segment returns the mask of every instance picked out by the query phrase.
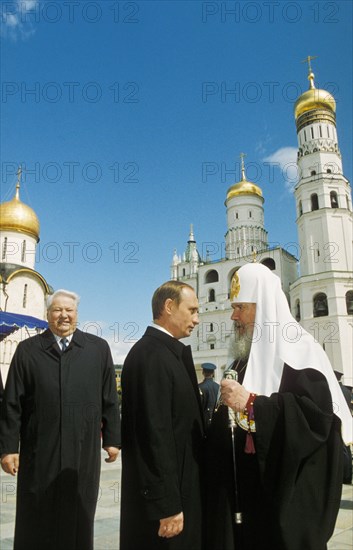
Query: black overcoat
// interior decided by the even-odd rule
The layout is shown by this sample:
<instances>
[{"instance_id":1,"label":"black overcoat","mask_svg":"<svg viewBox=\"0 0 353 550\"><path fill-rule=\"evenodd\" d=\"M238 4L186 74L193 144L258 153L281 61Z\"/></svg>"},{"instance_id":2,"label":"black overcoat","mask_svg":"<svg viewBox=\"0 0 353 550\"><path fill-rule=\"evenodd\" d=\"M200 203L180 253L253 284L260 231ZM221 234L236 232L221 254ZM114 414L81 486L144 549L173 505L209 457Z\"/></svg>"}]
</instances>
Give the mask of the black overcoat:
<instances>
[{"instance_id":1,"label":"black overcoat","mask_svg":"<svg viewBox=\"0 0 353 550\"><path fill-rule=\"evenodd\" d=\"M88 550L93 548L93 524L99 486L100 466L101 430L103 446L120 446L120 420L113 363L107 342L95 336L76 330L67 349L62 354L51 331L47 330L42 334L31 338L19 344L12 361L6 385L0 423L0 453L17 453L20 445L15 536L15 550Z\"/></svg>"},{"instance_id":2,"label":"black overcoat","mask_svg":"<svg viewBox=\"0 0 353 550\"><path fill-rule=\"evenodd\" d=\"M328 541L333 532L340 502L342 483L342 441L340 431L340 420L334 415L331 394L326 380L321 373L312 369L295 370L285 365L279 391L269 397L259 396L255 399L254 406L256 432L253 436L257 454L244 453L247 432L240 428L236 429L235 442L237 477L237 486L240 508L243 514L243 524L236 526L234 522L235 501L231 435L228 425L228 408L222 405L213 416L207 447L208 467L208 493L207 550L310 550L326 550Z\"/></svg>"},{"instance_id":3,"label":"black overcoat","mask_svg":"<svg viewBox=\"0 0 353 550\"><path fill-rule=\"evenodd\" d=\"M203 418L198 385L190 348L167 334L153 327L148 327L144 336L134 346L126 358L122 372L122 472L121 533L120 550L156 550L160 548L178 550L200 550L202 533L201 482L200 462L202 457L203 433ZM176 537L168 539L158 537L159 520L176 514L184 512L184 530Z\"/></svg>"}]
</instances>

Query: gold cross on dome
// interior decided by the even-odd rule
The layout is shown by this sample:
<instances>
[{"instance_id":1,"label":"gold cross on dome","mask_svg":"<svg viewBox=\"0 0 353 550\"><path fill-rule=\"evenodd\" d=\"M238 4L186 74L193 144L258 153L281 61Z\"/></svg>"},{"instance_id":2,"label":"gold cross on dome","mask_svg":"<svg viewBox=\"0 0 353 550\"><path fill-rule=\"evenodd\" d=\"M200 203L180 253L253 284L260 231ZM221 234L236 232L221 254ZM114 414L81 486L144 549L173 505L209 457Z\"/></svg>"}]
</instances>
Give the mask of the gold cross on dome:
<instances>
[{"instance_id":1,"label":"gold cross on dome","mask_svg":"<svg viewBox=\"0 0 353 550\"><path fill-rule=\"evenodd\" d=\"M308 55L303 61L302 59L302 63L308 63L308 68L310 74L312 71L311 62L312 60L317 58L319 56L312 56Z\"/></svg>"}]
</instances>

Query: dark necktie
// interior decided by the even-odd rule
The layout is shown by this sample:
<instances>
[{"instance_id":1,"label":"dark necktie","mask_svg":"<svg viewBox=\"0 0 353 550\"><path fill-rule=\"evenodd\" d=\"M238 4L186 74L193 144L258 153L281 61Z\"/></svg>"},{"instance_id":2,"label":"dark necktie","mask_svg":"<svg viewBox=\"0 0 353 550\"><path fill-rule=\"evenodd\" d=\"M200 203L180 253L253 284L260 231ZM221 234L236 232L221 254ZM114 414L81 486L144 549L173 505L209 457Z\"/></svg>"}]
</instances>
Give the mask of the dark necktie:
<instances>
[{"instance_id":1,"label":"dark necktie","mask_svg":"<svg viewBox=\"0 0 353 550\"><path fill-rule=\"evenodd\" d=\"M69 344L69 342L67 338L65 337L66 338L61 338L60 342L62 351L63 352L65 351Z\"/></svg>"}]
</instances>

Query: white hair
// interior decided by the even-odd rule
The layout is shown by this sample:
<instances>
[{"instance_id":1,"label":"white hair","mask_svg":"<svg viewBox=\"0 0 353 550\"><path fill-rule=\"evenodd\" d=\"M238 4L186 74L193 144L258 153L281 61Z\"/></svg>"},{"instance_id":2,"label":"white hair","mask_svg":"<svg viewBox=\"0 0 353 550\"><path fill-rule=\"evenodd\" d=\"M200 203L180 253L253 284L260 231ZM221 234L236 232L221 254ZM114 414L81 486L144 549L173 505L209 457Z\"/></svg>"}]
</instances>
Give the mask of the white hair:
<instances>
[{"instance_id":1,"label":"white hair","mask_svg":"<svg viewBox=\"0 0 353 550\"><path fill-rule=\"evenodd\" d=\"M63 289L59 289L52 294L48 296L46 300L47 310L49 310L52 304L53 300L59 296L65 296L71 298L75 303L75 304L77 308L80 300L80 299L79 295L74 292Z\"/></svg>"}]
</instances>

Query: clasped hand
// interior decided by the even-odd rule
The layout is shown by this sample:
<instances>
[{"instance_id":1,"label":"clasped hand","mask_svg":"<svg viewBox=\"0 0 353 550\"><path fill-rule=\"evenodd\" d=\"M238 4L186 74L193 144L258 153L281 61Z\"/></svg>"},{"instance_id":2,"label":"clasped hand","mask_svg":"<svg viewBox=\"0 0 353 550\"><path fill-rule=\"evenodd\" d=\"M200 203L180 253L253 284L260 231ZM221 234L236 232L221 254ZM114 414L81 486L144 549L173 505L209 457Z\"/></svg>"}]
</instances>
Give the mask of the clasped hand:
<instances>
[{"instance_id":1,"label":"clasped hand","mask_svg":"<svg viewBox=\"0 0 353 550\"><path fill-rule=\"evenodd\" d=\"M234 380L224 379L221 383L221 395L222 403L231 408L236 412L240 412L244 410L248 401L250 394L243 386Z\"/></svg>"}]
</instances>

